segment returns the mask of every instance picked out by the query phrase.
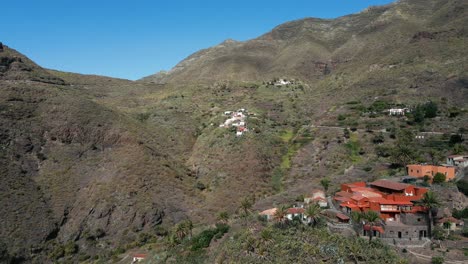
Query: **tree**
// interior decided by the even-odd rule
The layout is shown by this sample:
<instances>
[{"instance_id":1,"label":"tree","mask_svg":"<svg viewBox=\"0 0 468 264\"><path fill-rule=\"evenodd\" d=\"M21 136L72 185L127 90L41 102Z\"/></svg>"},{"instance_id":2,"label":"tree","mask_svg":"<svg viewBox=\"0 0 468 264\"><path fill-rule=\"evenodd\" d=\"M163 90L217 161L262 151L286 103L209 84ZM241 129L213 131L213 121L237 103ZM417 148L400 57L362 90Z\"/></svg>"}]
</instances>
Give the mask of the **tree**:
<instances>
[{"instance_id":1,"label":"tree","mask_svg":"<svg viewBox=\"0 0 468 264\"><path fill-rule=\"evenodd\" d=\"M286 223L287 219L287 215L288 207L284 205L279 206L274 214L274 219L282 226Z\"/></svg>"},{"instance_id":2,"label":"tree","mask_svg":"<svg viewBox=\"0 0 468 264\"><path fill-rule=\"evenodd\" d=\"M323 178L320 182L320 183L324 189L325 190L325 194L328 190L331 182L330 179L326 178Z\"/></svg>"},{"instance_id":3,"label":"tree","mask_svg":"<svg viewBox=\"0 0 468 264\"><path fill-rule=\"evenodd\" d=\"M440 207L440 202L436 194L431 191L429 191L424 194L422 199L417 203L426 208L427 212L428 228L428 233L429 237L432 237L432 222L433 224L432 213L433 209L438 207L439 205Z\"/></svg>"},{"instance_id":4,"label":"tree","mask_svg":"<svg viewBox=\"0 0 468 264\"><path fill-rule=\"evenodd\" d=\"M362 215L362 217L369 226L370 227L369 232L369 243L371 242L373 234L373 228L379 221L380 223L380 218L379 213L375 212L377 211L370 210L365 212Z\"/></svg>"},{"instance_id":5,"label":"tree","mask_svg":"<svg viewBox=\"0 0 468 264\"><path fill-rule=\"evenodd\" d=\"M223 212L218 213L217 220L222 223L226 224L228 222L229 218L229 213L226 211L221 211Z\"/></svg>"},{"instance_id":6,"label":"tree","mask_svg":"<svg viewBox=\"0 0 468 264\"><path fill-rule=\"evenodd\" d=\"M309 225L316 226L320 217L320 214L322 210L318 204L313 204L306 208L305 213L304 213L307 218L307 222Z\"/></svg>"},{"instance_id":7,"label":"tree","mask_svg":"<svg viewBox=\"0 0 468 264\"><path fill-rule=\"evenodd\" d=\"M431 161L431 164L434 165L439 165L440 161L441 161L442 157L441 153L439 151L432 149L431 148L428 152L428 155Z\"/></svg>"},{"instance_id":8,"label":"tree","mask_svg":"<svg viewBox=\"0 0 468 264\"><path fill-rule=\"evenodd\" d=\"M190 239L192 236L193 227L193 222L189 219L188 219L183 222L184 229L185 228L187 233L189 236Z\"/></svg>"},{"instance_id":9,"label":"tree","mask_svg":"<svg viewBox=\"0 0 468 264\"><path fill-rule=\"evenodd\" d=\"M352 211L350 214L351 222L352 220L353 227L356 232L356 233L359 238L360 229L362 229L361 226L362 215L361 212L356 211Z\"/></svg>"},{"instance_id":10,"label":"tree","mask_svg":"<svg viewBox=\"0 0 468 264\"><path fill-rule=\"evenodd\" d=\"M433 178L433 183L438 184L442 183L446 181L446 176L442 173L439 172L435 174Z\"/></svg>"},{"instance_id":11,"label":"tree","mask_svg":"<svg viewBox=\"0 0 468 264\"><path fill-rule=\"evenodd\" d=\"M433 118L437 116L438 107L437 104L431 101L424 105L424 110L425 116L423 117L428 118Z\"/></svg>"},{"instance_id":12,"label":"tree","mask_svg":"<svg viewBox=\"0 0 468 264\"><path fill-rule=\"evenodd\" d=\"M184 223L185 222L179 222L174 228L174 233L176 237L177 237L179 241L184 239L188 234L186 227Z\"/></svg>"},{"instance_id":13,"label":"tree","mask_svg":"<svg viewBox=\"0 0 468 264\"><path fill-rule=\"evenodd\" d=\"M382 132L378 134L372 139L372 142L375 144L380 144L384 142L385 140L385 138Z\"/></svg>"},{"instance_id":14,"label":"tree","mask_svg":"<svg viewBox=\"0 0 468 264\"><path fill-rule=\"evenodd\" d=\"M244 216L246 216L250 213L251 207L252 209L253 204L250 198L246 197L241 201L240 209L243 211Z\"/></svg>"}]
</instances>

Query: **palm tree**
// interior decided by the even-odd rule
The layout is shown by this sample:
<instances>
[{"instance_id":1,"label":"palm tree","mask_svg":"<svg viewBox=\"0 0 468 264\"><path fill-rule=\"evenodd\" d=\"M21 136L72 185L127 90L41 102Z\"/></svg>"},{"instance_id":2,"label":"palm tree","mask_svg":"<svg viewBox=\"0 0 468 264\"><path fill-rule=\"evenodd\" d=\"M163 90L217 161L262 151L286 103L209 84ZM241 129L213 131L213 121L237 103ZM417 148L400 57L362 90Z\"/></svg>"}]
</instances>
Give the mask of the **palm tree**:
<instances>
[{"instance_id":1,"label":"palm tree","mask_svg":"<svg viewBox=\"0 0 468 264\"><path fill-rule=\"evenodd\" d=\"M274 212L274 217L277 222L282 226L284 225L284 224L287 220L288 207L284 205L278 207L275 213Z\"/></svg>"},{"instance_id":2,"label":"palm tree","mask_svg":"<svg viewBox=\"0 0 468 264\"><path fill-rule=\"evenodd\" d=\"M179 240L181 240L187 236L187 230L185 226L184 222L179 222L175 227L174 232L176 236Z\"/></svg>"},{"instance_id":3,"label":"palm tree","mask_svg":"<svg viewBox=\"0 0 468 264\"><path fill-rule=\"evenodd\" d=\"M320 182L320 183L324 189L325 191L326 194L328 190L331 182L330 179L326 178L323 178Z\"/></svg>"},{"instance_id":4,"label":"palm tree","mask_svg":"<svg viewBox=\"0 0 468 264\"><path fill-rule=\"evenodd\" d=\"M311 226L316 226L317 222L318 224L319 216L322 210L318 204L313 204L306 208L306 209L304 213L307 218L307 223L313 225Z\"/></svg>"},{"instance_id":5,"label":"palm tree","mask_svg":"<svg viewBox=\"0 0 468 264\"><path fill-rule=\"evenodd\" d=\"M250 210L251 209L253 205L251 200L247 197L246 197L241 201L241 205L240 207L242 210L245 216L247 216L249 214Z\"/></svg>"},{"instance_id":6,"label":"palm tree","mask_svg":"<svg viewBox=\"0 0 468 264\"><path fill-rule=\"evenodd\" d=\"M193 227L193 222L189 219L188 219L183 222L183 225L186 231L189 236L190 240L192 237L192 232L194 225Z\"/></svg>"},{"instance_id":7,"label":"palm tree","mask_svg":"<svg viewBox=\"0 0 468 264\"><path fill-rule=\"evenodd\" d=\"M422 199L417 203L424 207L425 207L427 211L428 225L428 235L431 239L432 235L432 225L433 221L432 216L433 209L438 207L441 204L436 194L431 191L429 191L424 194Z\"/></svg>"},{"instance_id":8,"label":"palm tree","mask_svg":"<svg viewBox=\"0 0 468 264\"><path fill-rule=\"evenodd\" d=\"M362 231L361 224L361 220L363 219L362 217L362 213L358 211L352 211L350 214L350 219L351 217L353 227L356 232L357 236L359 236L360 230L359 232L360 228Z\"/></svg>"},{"instance_id":9,"label":"palm tree","mask_svg":"<svg viewBox=\"0 0 468 264\"><path fill-rule=\"evenodd\" d=\"M220 223L226 224L229 220L229 215L227 211L223 211L218 214L217 219Z\"/></svg>"},{"instance_id":10,"label":"palm tree","mask_svg":"<svg viewBox=\"0 0 468 264\"><path fill-rule=\"evenodd\" d=\"M380 218L379 213L375 212L377 211L370 210L369 211L362 213L362 217L370 227L369 234L369 243L371 242L373 234L373 229L374 225L380 222Z\"/></svg>"}]
</instances>

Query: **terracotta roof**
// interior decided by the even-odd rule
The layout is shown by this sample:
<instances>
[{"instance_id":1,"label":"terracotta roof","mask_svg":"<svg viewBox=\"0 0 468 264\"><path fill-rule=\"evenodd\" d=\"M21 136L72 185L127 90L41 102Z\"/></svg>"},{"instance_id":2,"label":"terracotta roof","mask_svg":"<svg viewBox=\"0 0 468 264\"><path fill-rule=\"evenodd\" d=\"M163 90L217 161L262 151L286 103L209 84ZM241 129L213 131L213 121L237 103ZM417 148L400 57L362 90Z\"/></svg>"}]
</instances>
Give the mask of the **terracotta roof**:
<instances>
[{"instance_id":1,"label":"terracotta roof","mask_svg":"<svg viewBox=\"0 0 468 264\"><path fill-rule=\"evenodd\" d=\"M322 200L322 201L326 201L326 199L322 197L317 197L313 199L313 201Z\"/></svg>"},{"instance_id":2,"label":"terracotta roof","mask_svg":"<svg viewBox=\"0 0 468 264\"><path fill-rule=\"evenodd\" d=\"M301 214L305 212L305 209L303 208L297 207L293 207L295 208L290 208L286 211L290 214Z\"/></svg>"},{"instance_id":3,"label":"terracotta roof","mask_svg":"<svg viewBox=\"0 0 468 264\"><path fill-rule=\"evenodd\" d=\"M360 207L355 204L342 203L339 205L343 207L354 208L358 208Z\"/></svg>"},{"instance_id":4,"label":"terracotta roof","mask_svg":"<svg viewBox=\"0 0 468 264\"><path fill-rule=\"evenodd\" d=\"M449 155L448 158L453 158L460 157L464 157L464 155Z\"/></svg>"},{"instance_id":5,"label":"terracotta roof","mask_svg":"<svg viewBox=\"0 0 468 264\"><path fill-rule=\"evenodd\" d=\"M341 192L337 192L336 195L336 196L349 197L350 197L354 194L344 191L339 191Z\"/></svg>"},{"instance_id":6,"label":"terracotta roof","mask_svg":"<svg viewBox=\"0 0 468 264\"><path fill-rule=\"evenodd\" d=\"M462 224L465 223L461 220L457 219L453 217L446 217L442 218L436 221L439 223L444 223L449 222L458 224Z\"/></svg>"},{"instance_id":7,"label":"terracotta roof","mask_svg":"<svg viewBox=\"0 0 468 264\"><path fill-rule=\"evenodd\" d=\"M263 211L258 214L260 215L269 215L271 216L275 214L277 210L277 208L270 208L272 209L268 209Z\"/></svg>"},{"instance_id":8,"label":"terracotta roof","mask_svg":"<svg viewBox=\"0 0 468 264\"><path fill-rule=\"evenodd\" d=\"M355 194L350 198L356 201L359 201L365 199L367 198L362 195L358 193L356 194Z\"/></svg>"},{"instance_id":9,"label":"terracotta roof","mask_svg":"<svg viewBox=\"0 0 468 264\"><path fill-rule=\"evenodd\" d=\"M409 201L397 201L383 198L379 197L373 197L368 199L372 202L378 202L379 204L388 205L413 205L413 203Z\"/></svg>"},{"instance_id":10,"label":"terracotta roof","mask_svg":"<svg viewBox=\"0 0 468 264\"><path fill-rule=\"evenodd\" d=\"M334 197L334 200L344 202L350 201L352 200L348 197Z\"/></svg>"},{"instance_id":11,"label":"terracotta roof","mask_svg":"<svg viewBox=\"0 0 468 264\"><path fill-rule=\"evenodd\" d=\"M341 213L337 213L336 216L338 218L342 220L348 220L351 219L347 216Z\"/></svg>"},{"instance_id":12,"label":"terracotta roof","mask_svg":"<svg viewBox=\"0 0 468 264\"><path fill-rule=\"evenodd\" d=\"M377 231L382 234L384 233L384 229L380 226L373 226L372 229L373 230ZM370 229L370 225L364 225L364 230L369 231Z\"/></svg>"},{"instance_id":13,"label":"terracotta roof","mask_svg":"<svg viewBox=\"0 0 468 264\"><path fill-rule=\"evenodd\" d=\"M387 180L378 180L371 183L370 184L370 185L378 187L380 187L392 190L400 191L405 189L411 185L395 182Z\"/></svg>"},{"instance_id":14,"label":"terracotta roof","mask_svg":"<svg viewBox=\"0 0 468 264\"><path fill-rule=\"evenodd\" d=\"M147 256L147 254L140 254L136 253L138 254L133 254L133 257L140 258L146 258Z\"/></svg>"}]
</instances>

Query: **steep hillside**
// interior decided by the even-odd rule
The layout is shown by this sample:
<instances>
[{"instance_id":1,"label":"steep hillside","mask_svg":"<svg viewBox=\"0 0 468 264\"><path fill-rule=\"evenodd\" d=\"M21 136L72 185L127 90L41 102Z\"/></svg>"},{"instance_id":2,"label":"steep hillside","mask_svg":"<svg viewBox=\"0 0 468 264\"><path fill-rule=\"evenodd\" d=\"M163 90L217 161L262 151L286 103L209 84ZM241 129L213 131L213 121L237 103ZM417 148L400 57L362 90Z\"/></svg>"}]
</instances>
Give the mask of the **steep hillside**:
<instances>
[{"instance_id":1,"label":"steep hillside","mask_svg":"<svg viewBox=\"0 0 468 264\"><path fill-rule=\"evenodd\" d=\"M75 86L65 85L63 81L32 63L14 50L5 47L0 54L2 61L14 61L3 73L3 79L0 83L0 163L2 184L0 188L0 213L3 217L0 229L2 259L12 258L18 261L34 257L38 260L60 248L59 244L71 241L87 248L89 253L101 251L93 240L107 241L103 249L134 240L135 231L150 230L163 223L168 224L184 219L186 210L196 205L196 194L186 187L194 185L189 171L169 154L162 143L166 141L164 135L150 133L132 118L102 106L87 98L86 93Z\"/></svg>"},{"instance_id":2,"label":"steep hillside","mask_svg":"<svg viewBox=\"0 0 468 264\"><path fill-rule=\"evenodd\" d=\"M332 72L348 69L355 74L364 67L381 63L389 63L384 59L393 52L398 52L413 47L415 42L438 42L442 39L453 38L463 38L467 37L466 20L467 1L431 0L427 1L406 0L385 6L370 8L360 13L329 20L309 18L286 23L275 28L270 32L258 38L244 42L226 41L214 47L195 53L178 64L170 71L143 78L142 81L161 83L183 83L196 81L205 82L216 80L232 80L257 81L283 77L314 81ZM355 68L356 64L362 67Z\"/></svg>"},{"instance_id":3,"label":"steep hillside","mask_svg":"<svg viewBox=\"0 0 468 264\"><path fill-rule=\"evenodd\" d=\"M4 184L0 186L0 214L6 219L0 227L0 259L35 261L41 263L49 261L75 262L89 257L109 261L110 255L135 247L150 234L160 241L173 224L189 217L197 227L212 223L221 210L235 216L243 199L249 198L255 201L254 209L262 209L291 201L317 187L321 179L330 178L332 191L341 183L354 180L368 180L404 174L404 162L425 162L443 159L444 155L467 152L468 140L462 140L468 130L468 40L467 1L458 0L403 0L387 6L370 8L360 13L331 20L309 18L280 25L267 34L246 42L226 41L215 47L200 51L187 58L170 71L135 82L99 76L91 76L43 69L5 45L0 53L0 176ZM224 112L247 108L247 132L238 138L235 128L219 127L228 118ZM383 111L392 107L407 107L420 112L394 118ZM398 150L401 146L411 148L409 160L399 160ZM279 77L293 82L286 85L274 85ZM228 243L222 247L238 250L238 244ZM434 113L426 115L425 108L436 105Z\"/></svg>"}]
</instances>

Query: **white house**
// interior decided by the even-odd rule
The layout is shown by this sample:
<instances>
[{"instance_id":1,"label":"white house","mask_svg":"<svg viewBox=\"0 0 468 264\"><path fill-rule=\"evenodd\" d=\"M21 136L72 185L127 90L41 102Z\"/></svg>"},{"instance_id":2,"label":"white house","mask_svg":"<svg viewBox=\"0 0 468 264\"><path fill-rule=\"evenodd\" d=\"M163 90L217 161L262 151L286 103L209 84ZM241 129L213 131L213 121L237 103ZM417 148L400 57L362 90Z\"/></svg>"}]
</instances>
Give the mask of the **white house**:
<instances>
[{"instance_id":1,"label":"white house","mask_svg":"<svg viewBox=\"0 0 468 264\"><path fill-rule=\"evenodd\" d=\"M312 195L304 198L304 203L308 204L313 203L317 203L320 207L324 208L328 206L328 203L325 194L326 193L322 190L317 189L312 191Z\"/></svg>"},{"instance_id":2,"label":"white house","mask_svg":"<svg viewBox=\"0 0 468 264\"><path fill-rule=\"evenodd\" d=\"M144 260L148 257L147 256L146 254L134 254L133 257L132 263L136 263Z\"/></svg>"},{"instance_id":3,"label":"white house","mask_svg":"<svg viewBox=\"0 0 468 264\"><path fill-rule=\"evenodd\" d=\"M290 220L293 220L294 217L298 217L302 220L304 215L305 209L300 207L298 207L288 208L286 218Z\"/></svg>"},{"instance_id":4,"label":"white house","mask_svg":"<svg viewBox=\"0 0 468 264\"><path fill-rule=\"evenodd\" d=\"M292 83L289 81L287 81L283 79L280 79L274 83L276 84L274 85L279 86L288 85Z\"/></svg>"},{"instance_id":5,"label":"white house","mask_svg":"<svg viewBox=\"0 0 468 264\"><path fill-rule=\"evenodd\" d=\"M396 116L404 116L405 114L405 113L409 112L409 109L407 108L391 108L393 109L388 109L389 115Z\"/></svg>"},{"instance_id":6,"label":"white house","mask_svg":"<svg viewBox=\"0 0 468 264\"><path fill-rule=\"evenodd\" d=\"M463 168L468 167L468 156L466 155L451 155L447 157L447 164L453 166L457 166Z\"/></svg>"},{"instance_id":7,"label":"white house","mask_svg":"<svg viewBox=\"0 0 468 264\"><path fill-rule=\"evenodd\" d=\"M270 221L274 219L274 216L277 210L277 208L270 208L272 209L268 209L263 211L259 213L259 215L265 217L267 221Z\"/></svg>"}]
</instances>

